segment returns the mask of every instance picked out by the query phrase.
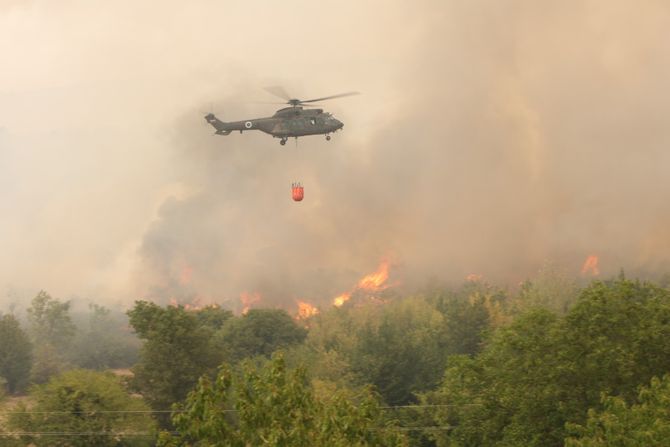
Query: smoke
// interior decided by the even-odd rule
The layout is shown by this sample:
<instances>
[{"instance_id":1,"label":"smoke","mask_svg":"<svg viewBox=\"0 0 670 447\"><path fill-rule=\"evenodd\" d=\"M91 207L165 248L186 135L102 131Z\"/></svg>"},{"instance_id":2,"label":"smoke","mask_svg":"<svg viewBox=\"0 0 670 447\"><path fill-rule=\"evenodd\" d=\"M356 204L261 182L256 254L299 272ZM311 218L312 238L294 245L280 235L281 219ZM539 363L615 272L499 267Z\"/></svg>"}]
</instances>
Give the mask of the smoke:
<instances>
[{"instance_id":1,"label":"smoke","mask_svg":"<svg viewBox=\"0 0 670 447\"><path fill-rule=\"evenodd\" d=\"M295 0L276 4L201 2L197 7L176 2L146 3L119 2L102 8L78 0L59 6L37 2L0 11L0 45L12 68L0 74L0 155L2 252L0 282L15 290L46 288L56 294L79 294L126 302L139 298L216 301L237 309L241 292L260 293L265 305L295 306L296 298L322 304L350 288L383 259L392 260L392 274L409 283L432 276L456 281L473 272L495 282L516 282L535 272L550 259L577 273L587 256L598 254L603 275L625 269L648 273L667 269L670 240L668 124L670 45L664 35L670 23L670 8L662 1L634 5L624 1L545 5L528 1L418 2L311 2ZM223 121L270 115L276 106L251 103L272 100L260 87L279 84L300 99L359 89L364 95L324 103L346 127L329 142L312 136L281 146L269 136L252 132L215 138L201 116L212 108ZM305 201L292 203L289 186L295 180L305 185Z\"/></svg>"}]
</instances>

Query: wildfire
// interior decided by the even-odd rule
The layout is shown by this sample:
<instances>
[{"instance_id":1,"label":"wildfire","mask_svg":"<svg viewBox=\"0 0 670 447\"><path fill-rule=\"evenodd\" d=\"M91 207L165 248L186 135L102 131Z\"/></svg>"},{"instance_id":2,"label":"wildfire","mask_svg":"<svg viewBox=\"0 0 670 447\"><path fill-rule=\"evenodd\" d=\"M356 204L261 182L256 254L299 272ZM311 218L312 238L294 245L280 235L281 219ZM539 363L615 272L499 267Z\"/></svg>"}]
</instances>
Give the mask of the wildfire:
<instances>
[{"instance_id":1,"label":"wildfire","mask_svg":"<svg viewBox=\"0 0 670 447\"><path fill-rule=\"evenodd\" d=\"M340 307L347 301L351 298L351 292L346 292L334 298L333 303L336 307Z\"/></svg>"},{"instance_id":2,"label":"wildfire","mask_svg":"<svg viewBox=\"0 0 670 447\"><path fill-rule=\"evenodd\" d=\"M600 274L598 264L599 260L597 255L591 255L586 258L581 270L582 275L586 275L597 276Z\"/></svg>"},{"instance_id":3,"label":"wildfire","mask_svg":"<svg viewBox=\"0 0 670 447\"><path fill-rule=\"evenodd\" d=\"M249 310L251 306L261 301L261 296L259 292L250 293L245 291L240 294L240 300L243 306L242 315L246 314Z\"/></svg>"},{"instance_id":4,"label":"wildfire","mask_svg":"<svg viewBox=\"0 0 670 447\"><path fill-rule=\"evenodd\" d=\"M360 279L352 291L343 293L333 299L333 306L340 307L351 298L352 294L358 290L369 292L376 292L384 290L389 286L385 284L389 276L389 269L390 263L386 260L382 260L376 271L367 275Z\"/></svg>"},{"instance_id":5,"label":"wildfire","mask_svg":"<svg viewBox=\"0 0 670 447\"><path fill-rule=\"evenodd\" d=\"M384 284L388 278L389 274L389 262L384 260L381 263L376 271L364 277L358 282L357 287L359 289L370 291L378 291L383 290L388 286L384 286Z\"/></svg>"},{"instance_id":6,"label":"wildfire","mask_svg":"<svg viewBox=\"0 0 670 447\"><path fill-rule=\"evenodd\" d=\"M465 279L469 282L477 282L482 281L483 277L483 275L479 274L471 273L467 275Z\"/></svg>"},{"instance_id":7,"label":"wildfire","mask_svg":"<svg viewBox=\"0 0 670 447\"><path fill-rule=\"evenodd\" d=\"M304 320L314 316L319 313L319 309L309 303L297 300L298 308L298 312L295 318L299 320Z\"/></svg>"}]
</instances>

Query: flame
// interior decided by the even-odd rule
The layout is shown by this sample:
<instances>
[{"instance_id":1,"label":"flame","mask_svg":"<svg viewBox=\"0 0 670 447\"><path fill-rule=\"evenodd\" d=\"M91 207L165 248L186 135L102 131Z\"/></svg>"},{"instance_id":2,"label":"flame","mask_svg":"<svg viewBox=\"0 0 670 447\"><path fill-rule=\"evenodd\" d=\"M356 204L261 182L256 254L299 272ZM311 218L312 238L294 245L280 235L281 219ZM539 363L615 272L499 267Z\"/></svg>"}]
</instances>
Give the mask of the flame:
<instances>
[{"instance_id":1,"label":"flame","mask_svg":"<svg viewBox=\"0 0 670 447\"><path fill-rule=\"evenodd\" d=\"M351 298L352 294L358 290L369 292L376 292L384 290L389 286L385 284L388 279L390 263L386 260L382 260L376 271L367 275L360 279L354 288L349 292L343 293L333 299L333 306L340 307Z\"/></svg>"},{"instance_id":2,"label":"flame","mask_svg":"<svg viewBox=\"0 0 670 447\"><path fill-rule=\"evenodd\" d=\"M334 298L333 303L336 307L340 307L347 301L351 298L351 292L346 292Z\"/></svg>"},{"instance_id":3,"label":"flame","mask_svg":"<svg viewBox=\"0 0 670 447\"><path fill-rule=\"evenodd\" d=\"M598 264L599 260L597 255L591 255L586 258L581 270L582 275L590 274L592 276L597 276L600 274Z\"/></svg>"},{"instance_id":4,"label":"flame","mask_svg":"<svg viewBox=\"0 0 670 447\"><path fill-rule=\"evenodd\" d=\"M482 281L483 277L483 275L479 274L471 273L467 275L465 279L470 282L477 282Z\"/></svg>"},{"instance_id":5,"label":"flame","mask_svg":"<svg viewBox=\"0 0 670 447\"><path fill-rule=\"evenodd\" d=\"M384 260L381 263L376 271L364 277L358 282L357 287L359 289L370 291L378 291L383 290L388 286L384 286L384 284L388 278L389 274L389 262Z\"/></svg>"},{"instance_id":6,"label":"flame","mask_svg":"<svg viewBox=\"0 0 670 447\"><path fill-rule=\"evenodd\" d=\"M242 314L244 315L248 312L252 305L253 305L261 301L261 296L259 292L250 293L245 291L240 294L240 300L243 306Z\"/></svg>"},{"instance_id":7,"label":"flame","mask_svg":"<svg viewBox=\"0 0 670 447\"><path fill-rule=\"evenodd\" d=\"M309 303L297 300L298 308L298 312L295 318L299 320L304 320L319 314L319 309Z\"/></svg>"}]
</instances>

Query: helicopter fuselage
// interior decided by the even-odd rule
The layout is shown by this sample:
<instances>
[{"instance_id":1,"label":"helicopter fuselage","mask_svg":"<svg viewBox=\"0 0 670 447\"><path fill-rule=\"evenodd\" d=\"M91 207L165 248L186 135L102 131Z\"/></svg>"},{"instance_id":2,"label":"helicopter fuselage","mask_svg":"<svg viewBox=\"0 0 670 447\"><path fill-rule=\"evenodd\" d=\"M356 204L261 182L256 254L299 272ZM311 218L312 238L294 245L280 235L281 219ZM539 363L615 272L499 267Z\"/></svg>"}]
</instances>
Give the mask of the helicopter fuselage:
<instances>
[{"instance_id":1,"label":"helicopter fuselage","mask_svg":"<svg viewBox=\"0 0 670 447\"><path fill-rule=\"evenodd\" d=\"M216 135L227 135L234 131L243 131L259 130L276 138L280 138L283 145L289 137L298 137L312 135L326 135L326 139L330 139L329 134L343 128L343 123L336 119L329 113L325 112L321 109L304 109L300 106L293 106L280 109L271 117L252 119L242 121L226 122L220 121L211 113L204 117L216 130Z\"/></svg>"}]
</instances>

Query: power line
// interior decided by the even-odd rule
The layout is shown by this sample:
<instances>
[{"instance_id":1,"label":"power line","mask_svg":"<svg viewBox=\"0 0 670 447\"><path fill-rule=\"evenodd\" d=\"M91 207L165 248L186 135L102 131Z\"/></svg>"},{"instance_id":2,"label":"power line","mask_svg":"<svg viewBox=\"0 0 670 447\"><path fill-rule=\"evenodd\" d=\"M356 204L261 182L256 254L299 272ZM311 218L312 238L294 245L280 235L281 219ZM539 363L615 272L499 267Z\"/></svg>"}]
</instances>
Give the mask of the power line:
<instances>
[{"instance_id":1,"label":"power line","mask_svg":"<svg viewBox=\"0 0 670 447\"><path fill-rule=\"evenodd\" d=\"M447 426L429 426L407 427L393 427L375 428L371 428L367 431L381 431L385 430L406 431L417 431L440 430L449 430L455 427L451 426Z\"/></svg>"},{"instance_id":2,"label":"power line","mask_svg":"<svg viewBox=\"0 0 670 447\"><path fill-rule=\"evenodd\" d=\"M0 432L0 437L35 436L104 436L127 437L154 437L158 433L142 432L123 432L101 431L97 432L93 431L87 432ZM449 430L455 427L446 425L448 426L430 426L408 427L390 427L368 428L367 431L436 431ZM175 436L179 435L179 432L169 432L170 435Z\"/></svg>"},{"instance_id":3,"label":"power line","mask_svg":"<svg viewBox=\"0 0 670 447\"><path fill-rule=\"evenodd\" d=\"M451 407L474 406L480 406L484 404L470 403L472 404L437 404L415 405L406 405L386 406L378 407L381 409L391 409L414 408L434 408Z\"/></svg>"},{"instance_id":4,"label":"power line","mask_svg":"<svg viewBox=\"0 0 670 447\"><path fill-rule=\"evenodd\" d=\"M0 436L9 436L13 437L18 436L110 436L131 437L156 436L157 433L143 432L121 432L102 431L98 432L0 432ZM179 432L170 432L171 435L177 435Z\"/></svg>"},{"instance_id":5,"label":"power line","mask_svg":"<svg viewBox=\"0 0 670 447\"><path fill-rule=\"evenodd\" d=\"M164 413L173 413L177 412L180 413L186 410L99 410L77 411L67 411L63 410L61 411L0 411L0 414L91 414L141 414ZM222 410L225 411L237 411L235 410Z\"/></svg>"},{"instance_id":6,"label":"power line","mask_svg":"<svg viewBox=\"0 0 670 447\"><path fill-rule=\"evenodd\" d=\"M175 410L98 410L76 411L59 410L47 411L0 411L0 414L10 415L11 414L96 414L143 414L166 413L182 413L187 411L186 410ZM406 405L384 406L378 408L382 410L403 409L441 408L471 406L480 406L483 404L473 404L437 404L415 405ZM236 412L239 410L233 409L221 409L220 412Z\"/></svg>"}]
</instances>

